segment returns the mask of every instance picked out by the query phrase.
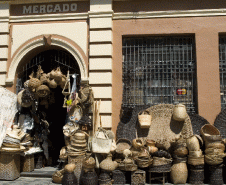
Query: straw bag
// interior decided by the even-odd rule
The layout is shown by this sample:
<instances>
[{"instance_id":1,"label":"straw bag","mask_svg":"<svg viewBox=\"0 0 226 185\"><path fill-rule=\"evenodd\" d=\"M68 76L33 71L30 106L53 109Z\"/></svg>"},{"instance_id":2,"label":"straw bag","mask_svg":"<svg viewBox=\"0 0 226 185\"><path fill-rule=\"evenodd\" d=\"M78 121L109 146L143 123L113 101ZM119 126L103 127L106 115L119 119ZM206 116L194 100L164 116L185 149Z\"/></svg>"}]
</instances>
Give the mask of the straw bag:
<instances>
[{"instance_id":1,"label":"straw bag","mask_svg":"<svg viewBox=\"0 0 226 185\"><path fill-rule=\"evenodd\" d=\"M151 116L148 111L142 111L138 114L138 118L140 125L141 128L149 128L151 124Z\"/></svg>"},{"instance_id":2,"label":"straw bag","mask_svg":"<svg viewBox=\"0 0 226 185\"><path fill-rule=\"evenodd\" d=\"M95 153L109 153L111 149L112 141L113 140L109 139L108 134L107 136L106 130L101 127L96 131L96 132L93 138L92 139L92 152ZM101 136L103 137L100 137Z\"/></svg>"}]
</instances>

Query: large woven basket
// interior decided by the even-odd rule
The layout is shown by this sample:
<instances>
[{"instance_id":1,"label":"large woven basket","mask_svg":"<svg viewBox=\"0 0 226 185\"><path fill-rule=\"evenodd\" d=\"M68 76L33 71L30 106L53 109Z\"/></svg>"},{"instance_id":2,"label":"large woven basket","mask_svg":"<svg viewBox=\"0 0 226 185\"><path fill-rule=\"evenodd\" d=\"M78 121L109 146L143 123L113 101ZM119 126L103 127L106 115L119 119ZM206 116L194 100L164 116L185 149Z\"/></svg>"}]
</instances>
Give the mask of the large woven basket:
<instances>
[{"instance_id":1,"label":"large woven basket","mask_svg":"<svg viewBox=\"0 0 226 185\"><path fill-rule=\"evenodd\" d=\"M221 136L224 138L226 138L226 109L223 109L217 116L214 122L214 126L219 130L220 130Z\"/></svg>"},{"instance_id":2,"label":"large woven basket","mask_svg":"<svg viewBox=\"0 0 226 185\"><path fill-rule=\"evenodd\" d=\"M147 109L152 117L152 123L149 129L149 132L147 138L148 139L156 141L158 145L165 149L169 149L170 145L181 137L186 139L191 136L193 135L192 124L191 126L191 121L188 115L187 116L185 120L186 121L177 121L173 119L172 118L174 105L170 104L160 104L151 107Z\"/></svg>"},{"instance_id":3,"label":"large woven basket","mask_svg":"<svg viewBox=\"0 0 226 185\"><path fill-rule=\"evenodd\" d=\"M209 168L209 184L223 185L224 184L223 179L223 170L222 172L223 165L221 164L219 165L212 165L214 166L210 165Z\"/></svg>"},{"instance_id":4,"label":"large woven basket","mask_svg":"<svg viewBox=\"0 0 226 185\"><path fill-rule=\"evenodd\" d=\"M194 135L200 135L200 131L203 125L204 126L205 124L209 124L209 123L206 119L199 115L195 113L188 113L188 114L190 118L193 130Z\"/></svg>"},{"instance_id":5,"label":"large woven basket","mask_svg":"<svg viewBox=\"0 0 226 185\"><path fill-rule=\"evenodd\" d=\"M145 184L146 182L146 172L142 170L139 170L132 172L131 177L131 184L134 185L138 185Z\"/></svg>"},{"instance_id":6,"label":"large woven basket","mask_svg":"<svg viewBox=\"0 0 226 185\"><path fill-rule=\"evenodd\" d=\"M126 179L125 172L124 172L120 170L115 170L113 171L112 172L112 176L113 184L126 184Z\"/></svg>"},{"instance_id":7,"label":"large woven basket","mask_svg":"<svg viewBox=\"0 0 226 185\"><path fill-rule=\"evenodd\" d=\"M21 154L17 153L1 152L0 155L0 179L3 180L14 180L20 177L20 155Z\"/></svg>"},{"instance_id":8,"label":"large woven basket","mask_svg":"<svg viewBox=\"0 0 226 185\"><path fill-rule=\"evenodd\" d=\"M21 172L30 172L34 170L34 155L25 155L27 156L22 156L20 157L21 161L19 162L21 162L20 167Z\"/></svg>"},{"instance_id":9,"label":"large woven basket","mask_svg":"<svg viewBox=\"0 0 226 185\"><path fill-rule=\"evenodd\" d=\"M189 184L204 184L204 165L195 166L191 165L190 166L190 174L188 180Z\"/></svg>"}]
</instances>

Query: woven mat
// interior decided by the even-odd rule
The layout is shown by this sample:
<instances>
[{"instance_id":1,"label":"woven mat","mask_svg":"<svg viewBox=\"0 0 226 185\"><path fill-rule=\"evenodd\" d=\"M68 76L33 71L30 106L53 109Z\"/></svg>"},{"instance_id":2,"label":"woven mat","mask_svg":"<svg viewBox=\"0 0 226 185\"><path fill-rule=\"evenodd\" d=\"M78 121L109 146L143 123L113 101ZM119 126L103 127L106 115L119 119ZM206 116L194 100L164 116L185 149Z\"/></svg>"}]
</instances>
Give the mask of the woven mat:
<instances>
[{"instance_id":1,"label":"woven mat","mask_svg":"<svg viewBox=\"0 0 226 185\"><path fill-rule=\"evenodd\" d=\"M172 119L172 117L174 105L170 104L161 104L150 107L146 110L149 111L152 116L152 120L151 124L147 138L153 140L162 145L165 146L165 149L169 149L167 148L170 147L170 144L181 137L183 138L187 138L193 135L192 124L191 126L191 121L188 115L187 116L184 122L177 121Z\"/></svg>"},{"instance_id":2,"label":"woven mat","mask_svg":"<svg viewBox=\"0 0 226 185\"><path fill-rule=\"evenodd\" d=\"M203 125L204 126L205 124L209 124L209 123L206 119L199 115L194 113L188 113L188 114L190 118L193 130L194 136L195 134L200 135L200 131Z\"/></svg>"},{"instance_id":3,"label":"woven mat","mask_svg":"<svg viewBox=\"0 0 226 185\"><path fill-rule=\"evenodd\" d=\"M214 122L214 126L219 130L222 137L225 138L226 138L226 109L225 109L221 111L217 116Z\"/></svg>"}]
</instances>

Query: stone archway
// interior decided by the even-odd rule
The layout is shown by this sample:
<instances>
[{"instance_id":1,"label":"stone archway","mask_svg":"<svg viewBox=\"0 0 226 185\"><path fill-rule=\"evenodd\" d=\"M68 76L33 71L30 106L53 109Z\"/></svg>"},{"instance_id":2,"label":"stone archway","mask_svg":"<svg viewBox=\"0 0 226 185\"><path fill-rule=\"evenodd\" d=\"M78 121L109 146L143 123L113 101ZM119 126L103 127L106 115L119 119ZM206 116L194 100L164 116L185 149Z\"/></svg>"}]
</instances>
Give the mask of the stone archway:
<instances>
[{"instance_id":1,"label":"stone archway","mask_svg":"<svg viewBox=\"0 0 226 185\"><path fill-rule=\"evenodd\" d=\"M86 55L83 52L79 46L78 46L72 41L66 38L56 35L51 35L51 47L58 47L63 49L70 53L75 59L77 61L80 71L81 79L81 83L87 83L88 81L88 72L87 67L88 69L88 63L86 59ZM19 65L23 58L31 52L38 48L47 46L46 45L46 37L43 35L34 38L28 41L21 46L15 53L12 58L12 60L9 68L8 73L6 80L6 85L13 85L14 81L15 81L16 71Z\"/></svg>"}]
</instances>

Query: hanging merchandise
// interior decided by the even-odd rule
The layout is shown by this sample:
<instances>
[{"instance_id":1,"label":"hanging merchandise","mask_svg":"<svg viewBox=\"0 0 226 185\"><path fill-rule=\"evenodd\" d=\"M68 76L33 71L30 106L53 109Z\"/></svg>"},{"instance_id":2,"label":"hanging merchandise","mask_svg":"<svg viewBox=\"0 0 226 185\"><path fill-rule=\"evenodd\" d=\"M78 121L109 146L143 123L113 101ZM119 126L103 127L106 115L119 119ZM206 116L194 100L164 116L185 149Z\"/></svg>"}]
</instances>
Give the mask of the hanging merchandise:
<instances>
[{"instance_id":1,"label":"hanging merchandise","mask_svg":"<svg viewBox=\"0 0 226 185\"><path fill-rule=\"evenodd\" d=\"M68 100L67 95L68 97L71 93L70 88L71 84L70 86L70 81L69 70L67 73L66 81L63 88L62 93L65 97L64 98L63 108L67 108L67 102ZM67 90L69 91L66 91Z\"/></svg>"},{"instance_id":2,"label":"hanging merchandise","mask_svg":"<svg viewBox=\"0 0 226 185\"><path fill-rule=\"evenodd\" d=\"M25 107L30 107L32 104L32 100L28 93L28 90L24 89L20 91L17 96L17 101L19 106L23 107L27 108Z\"/></svg>"},{"instance_id":3,"label":"hanging merchandise","mask_svg":"<svg viewBox=\"0 0 226 185\"><path fill-rule=\"evenodd\" d=\"M13 121L18 110L17 109L17 95L9 91L1 86L0 87L0 105L1 103L0 110L0 147L2 144L2 142L4 138L6 133L6 129L11 127L11 126L13 123Z\"/></svg>"},{"instance_id":4,"label":"hanging merchandise","mask_svg":"<svg viewBox=\"0 0 226 185\"><path fill-rule=\"evenodd\" d=\"M19 117L18 123L20 128L24 131L23 132L27 133L33 129L34 127L34 119L29 115L31 114L20 114Z\"/></svg>"},{"instance_id":5,"label":"hanging merchandise","mask_svg":"<svg viewBox=\"0 0 226 185\"><path fill-rule=\"evenodd\" d=\"M31 72L33 73L29 76L30 78L28 85L28 87L31 92L35 92L37 88L41 85L41 81L37 78L34 78L34 72Z\"/></svg>"},{"instance_id":6,"label":"hanging merchandise","mask_svg":"<svg viewBox=\"0 0 226 185\"><path fill-rule=\"evenodd\" d=\"M36 92L38 96L44 98L42 97L46 97L50 94L50 90L48 86L46 85L42 85L38 87Z\"/></svg>"},{"instance_id":7,"label":"hanging merchandise","mask_svg":"<svg viewBox=\"0 0 226 185\"><path fill-rule=\"evenodd\" d=\"M68 113L68 115L69 121L78 123L78 122L82 117L82 108L78 105L76 105L72 107Z\"/></svg>"},{"instance_id":8,"label":"hanging merchandise","mask_svg":"<svg viewBox=\"0 0 226 185\"><path fill-rule=\"evenodd\" d=\"M50 88L54 88L53 89L57 87L57 84L54 79L48 81L48 85Z\"/></svg>"},{"instance_id":9,"label":"hanging merchandise","mask_svg":"<svg viewBox=\"0 0 226 185\"><path fill-rule=\"evenodd\" d=\"M99 127L94 136L92 140L92 152L95 153L109 153L111 149L112 141L113 140L109 139L108 135L106 134L106 130L101 127Z\"/></svg>"}]
</instances>

